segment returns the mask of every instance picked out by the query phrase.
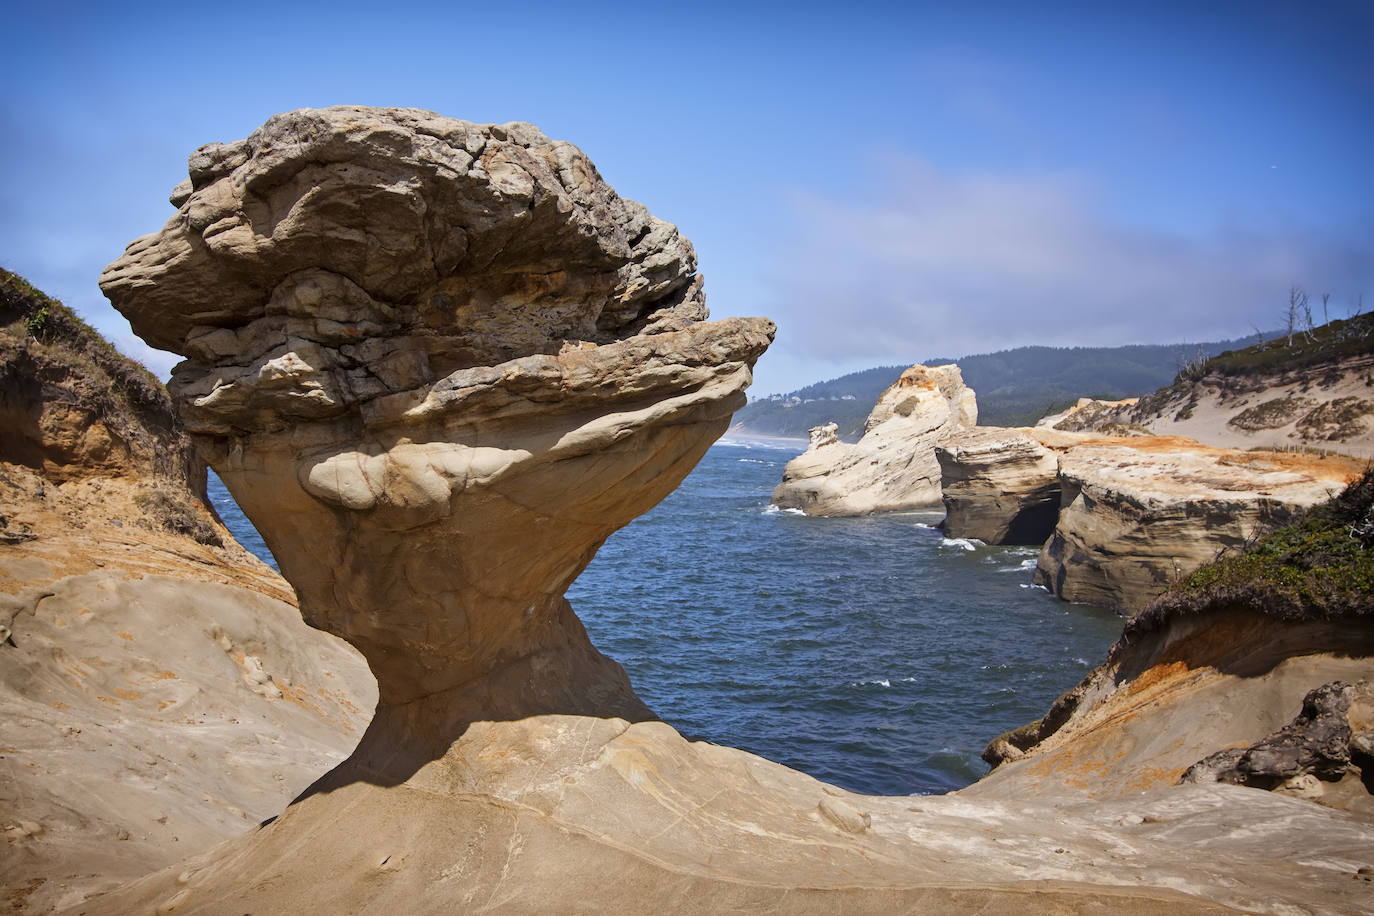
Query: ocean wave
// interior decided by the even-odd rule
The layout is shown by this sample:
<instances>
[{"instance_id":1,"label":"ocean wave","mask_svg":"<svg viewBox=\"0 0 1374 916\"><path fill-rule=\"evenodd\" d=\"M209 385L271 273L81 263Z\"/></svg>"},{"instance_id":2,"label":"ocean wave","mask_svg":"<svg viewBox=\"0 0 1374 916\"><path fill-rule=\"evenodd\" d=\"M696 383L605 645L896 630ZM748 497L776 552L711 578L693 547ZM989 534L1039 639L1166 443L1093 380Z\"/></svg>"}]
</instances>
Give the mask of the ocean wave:
<instances>
[{"instance_id":1,"label":"ocean wave","mask_svg":"<svg viewBox=\"0 0 1374 916\"><path fill-rule=\"evenodd\" d=\"M891 685L890 679L875 679L873 680L863 680L849 683L849 687L879 686L890 689Z\"/></svg>"},{"instance_id":2,"label":"ocean wave","mask_svg":"<svg viewBox=\"0 0 1374 916\"><path fill-rule=\"evenodd\" d=\"M1022 583L1018 586L1023 589L1038 589L1044 591L1049 591L1046 587L1038 584Z\"/></svg>"},{"instance_id":3,"label":"ocean wave","mask_svg":"<svg viewBox=\"0 0 1374 916\"><path fill-rule=\"evenodd\" d=\"M795 508L781 508L773 504L769 504L763 511L764 515L785 514L803 516L806 514L803 510Z\"/></svg>"},{"instance_id":4,"label":"ocean wave","mask_svg":"<svg viewBox=\"0 0 1374 916\"><path fill-rule=\"evenodd\" d=\"M943 538L940 545L942 547L956 547L968 551L975 551L981 546L986 546L983 542L977 539L955 538Z\"/></svg>"},{"instance_id":5,"label":"ocean wave","mask_svg":"<svg viewBox=\"0 0 1374 916\"><path fill-rule=\"evenodd\" d=\"M740 458L736 460L740 463L766 464L767 462L762 459L746 458Z\"/></svg>"}]
</instances>

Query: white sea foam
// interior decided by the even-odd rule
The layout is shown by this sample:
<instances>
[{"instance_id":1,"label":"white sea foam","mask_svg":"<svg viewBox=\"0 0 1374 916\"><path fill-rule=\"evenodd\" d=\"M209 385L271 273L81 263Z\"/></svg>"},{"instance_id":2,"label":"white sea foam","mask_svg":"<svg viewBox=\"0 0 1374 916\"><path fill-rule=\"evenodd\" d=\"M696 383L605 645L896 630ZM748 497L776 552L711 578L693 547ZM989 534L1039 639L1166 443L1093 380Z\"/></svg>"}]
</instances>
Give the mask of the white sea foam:
<instances>
[{"instance_id":1,"label":"white sea foam","mask_svg":"<svg viewBox=\"0 0 1374 916\"><path fill-rule=\"evenodd\" d=\"M779 514L786 514L804 516L806 512L797 508L781 508L775 505L770 504L763 510L764 514L770 515Z\"/></svg>"},{"instance_id":2,"label":"white sea foam","mask_svg":"<svg viewBox=\"0 0 1374 916\"><path fill-rule=\"evenodd\" d=\"M748 463L763 464L768 463L761 459L747 458L740 458L736 460L741 463Z\"/></svg>"},{"instance_id":3,"label":"white sea foam","mask_svg":"<svg viewBox=\"0 0 1374 916\"><path fill-rule=\"evenodd\" d=\"M873 680L865 680L853 682L848 686L854 687L873 686L880 686L886 688L891 688L891 683L889 679L875 679Z\"/></svg>"},{"instance_id":4,"label":"white sea foam","mask_svg":"<svg viewBox=\"0 0 1374 916\"><path fill-rule=\"evenodd\" d=\"M976 539L956 538L952 539L948 538L943 538L940 545L942 547L956 547L968 551L975 551L980 546L985 546L983 542Z\"/></svg>"},{"instance_id":5,"label":"white sea foam","mask_svg":"<svg viewBox=\"0 0 1374 916\"><path fill-rule=\"evenodd\" d=\"M1038 557L1033 557L1024 560L1015 566L1001 567L997 571L1003 573L1019 573L1034 569L1038 561Z\"/></svg>"}]
</instances>

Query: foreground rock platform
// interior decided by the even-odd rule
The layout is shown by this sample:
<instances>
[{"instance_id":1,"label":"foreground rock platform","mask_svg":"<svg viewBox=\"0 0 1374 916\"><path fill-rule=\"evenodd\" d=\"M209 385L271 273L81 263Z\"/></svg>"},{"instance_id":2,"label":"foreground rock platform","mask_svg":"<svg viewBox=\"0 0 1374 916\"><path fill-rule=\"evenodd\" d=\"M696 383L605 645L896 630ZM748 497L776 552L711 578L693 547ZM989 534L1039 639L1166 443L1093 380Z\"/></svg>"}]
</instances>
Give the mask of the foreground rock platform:
<instances>
[{"instance_id":1,"label":"foreground rock platform","mask_svg":"<svg viewBox=\"0 0 1374 916\"><path fill-rule=\"evenodd\" d=\"M189 355L170 387L197 444L273 547L308 619L355 644L378 676L379 707L357 751L267 826L78 907L84 913L395 912L723 912L1061 911L1131 913L1296 907L1336 913L1363 905L1357 867L1374 867L1374 828L1309 803L1231 785L1156 786L1129 800L860 797L741 751L686 740L642 706L619 668L590 645L562 593L610 533L669 493L726 427L773 329L765 319L706 322L691 249L675 230L615 195L576 148L548 140L528 125L473 125L418 111L345 108L278 115L247 140L197 152L166 230L137 242L106 272L103 287L140 333ZM1240 834L1256 818L1286 819L1283 841ZM1301 862L1289 838L1304 837Z\"/></svg>"}]
</instances>

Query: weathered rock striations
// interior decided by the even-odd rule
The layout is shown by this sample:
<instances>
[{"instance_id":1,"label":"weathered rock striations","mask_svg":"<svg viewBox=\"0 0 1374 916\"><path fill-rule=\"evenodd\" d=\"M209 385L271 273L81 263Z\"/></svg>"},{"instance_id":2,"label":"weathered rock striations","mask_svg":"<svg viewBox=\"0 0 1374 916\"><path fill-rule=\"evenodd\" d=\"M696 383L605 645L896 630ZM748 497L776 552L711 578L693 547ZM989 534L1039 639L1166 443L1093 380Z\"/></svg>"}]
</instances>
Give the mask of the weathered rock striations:
<instances>
[{"instance_id":1,"label":"weathered rock striations","mask_svg":"<svg viewBox=\"0 0 1374 916\"><path fill-rule=\"evenodd\" d=\"M1278 745L1294 743L1293 715L1310 707L1306 698L1335 681L1356 681L1369 675L1374 651L1374 631L1359 617L1299 620L1278 619L1245 604L1222 600L1198 613L1147 613L1131 621L1105 662L1057 700L1043 718L993 740L983 754L995 771L960 795L993 799L1073 797L1126 798L1180 783L1190 773L1189 783L1245 782L1227 767L1249 752L1256 772L1267 768L1258 758ZM1313 734L1313 744L1332 745L1337 758L1352 745L1348 703L1328 730L1345 735ZM1340 777L1351 760L1322 762L1311 750L1289 776L1315 771L1328 780ZM1371 813L1367 791L1345 792L1329 781L1326 800L1351 811ZM1238 826L1245 821L1240 808L1263 793L1249 789L1233 795ZM1373 727L1367 705L1350 718L1363 731ZM1280 830L1285 806L1297 817L1302 808L1281 803L1271 829ZM1276 788L1283 780L1272 780L1263 788ZM1300 726L1317 718L1299 716Z\"/></svg>"},{"instance_id":2,"label":"weathered rock striations","mask_svg":"<svg viewBox=\"0 0 1374 916\"><path fill-rule=\"evenodd\" d=\"M1180 437L1100 439L1071 447L1060 459L1061 508L1057 524L1038 561L1036 581L1067 600L1110 607L1127 614L1141 609L1179 578L1315 504L1331 497L1359 470L1358 463L1340 458L1323 459L1297 454L1242 452L1210 448Z\"/></svg>"},{"instance_id":3,"label":"weathered rock striations","mask_svg":"<svg viewBox=\"0 0 1374 916\"><path fill-rule=\"evenodd\" d=\"M956 431L934 448L940 469L942 493L946 515L941 527L948 538L975 538L991 545L1043 545L1053 531L1060 507L1060 486L1058 478L1058 453L1033 437L1028 431L990 427L978 427Z\"/></svg>"},{"instance_id":4,"label":"weathered rock striations","mask_svg":"<svg viewBox=\"0 0 1374 916\"><path fill-rule=\"evenodd\" d=\"M690 250L665 223L623 234L620 214L637 210L603 185L579 153L524 126L481 127L418 112L338 109L278 116L246 142L192 157L193 185L173 195L181 209L160 240L142 240L106 276L106 290L151 335L180 324L178 347L217 340L178 372L172 389L202 447L278 553L309 617L356 642L379 674L378 714L355 754L265 828L83 905L83 912L373 912L402 905L410 911L770 911L796 913L1039 909L1147 913L1181 905L1202 913L1261 899L1347 910L1360 888L1328 881L1310 863L1364 863L1363 832L1321 810L1306 812L1304 862L1260 842L1179 855L1179 845L1235 834L1215 810L1245 788L1191 785L1117 804L857 796L740 751L688 742L642 707L618 667L594 652L561 593L610 531L667 494L726 425L772 328L761 320L707 324L682 317L696 285L686 253L656 293L604 320L593 313L639 285L637 266ZM334 292L290 301L309 334L259 334L302 270ZM316 235L355 219L354 261L312 266L297 253L329 249ZM454 260L430 281L434 241L458 229L488 259ZM313 317L359 296L323 274L340 273L382 308L312 327ZM1188 840L1156 818L1124 834L1124 819L1147 806L1193 816ZM430 312L434 283L489 311ZM391 212L422 214L408 238L366 221ZM258 290L201 298L194 291L215 276ZM1299 802L1257 792L1248 815ZM216 202L217 220L189 229L200 202ZM411 270L422 276L413 291L386 284ZM224 257L210 251L219 234L237 236ZM340 200L311 202L315 187L337 188ZM368 201L365 220L346 205L349 195ZM412 368L382 379L380 364ZM1243 871L1256 877L1242 890L1232 876ZM488 330L469 333L468 315Z\"/></svg>"},{"instance_id":5,"label":"weathered rock striations","mask_svg":"<svg viewBox=\"0 0 1374 916\"><path fill-rule=\"evenodd\" d=\"M934 455L935 446L957 430L975 426L978 412L974 392L964 386L958 366L950 365L928 368L917 364L906 370L881 396L867 419L864 436L855 444L842 443L828 427L813 428L809 450L787 464L782 481L774 490L772 501L781 508L799 508L810 515L828 516L861 515L876 511L938 506L940 502L940 467Z\"/></svg>"}]
</instances>

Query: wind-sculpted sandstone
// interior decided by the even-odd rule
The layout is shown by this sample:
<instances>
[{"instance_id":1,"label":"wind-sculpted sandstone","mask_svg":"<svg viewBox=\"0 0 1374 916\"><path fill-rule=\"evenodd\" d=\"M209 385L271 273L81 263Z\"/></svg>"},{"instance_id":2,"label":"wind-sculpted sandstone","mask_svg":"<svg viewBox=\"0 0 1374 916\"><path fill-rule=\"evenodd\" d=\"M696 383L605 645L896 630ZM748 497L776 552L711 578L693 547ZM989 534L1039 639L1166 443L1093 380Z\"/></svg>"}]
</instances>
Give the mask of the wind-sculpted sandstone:
<instances>
[{"instance_id":1,"label":"wind-sculpted sandstone","mask_svg":"<svg viewBox=\"0 0 1374 916\"><path fill-rule=\"evenodd\" d=\"M1100 799L1138 796L1168 785L1185 791L1197 784L1226 789L1236 828L1257 823L1245 806L1276 790L1267 831L1311 839L1303 822L1316 802L1362 815L1363 821L1345 821L1366 831L1374 808L1369 793L1374 760L1364 749L1374 723L1367 684L1374 648L1374 629L1358 615L1288 620L1222 594L1203 609L1181 613L1158 604L1130 621L1105 662L1057 700L1041 719L996 738L984 751L984 759L995 766L993 773L962 793L974 798L1015 799L1092 796Z\"/></svg>"},{"instance_id":2,"label":"wind-sculpted sandstone","mask_svg":"<svg viewBox=\"0 0 1374 916\"><path fill-rule=\"evenodd\" d=\"M451 692L472 699L472 714L527 713L541 709L647 716L617 669L592 652L561 594L608 535L672 491L742 402L750 366L772 338L770 321L737 319L708 325L693 249L674 228L614 194L582 153L523 124L481 127L420 112L331 109L275 117L245 141L204 147L190 158L191 178L172 195L179 212L160 233L138 240L102 276L102 288L148 342L186 353L169 387L198 446L263 534L299 595L306 620L348 639L369 658L387 709ZM490 691L488 675L523 688ZM580 678L595 689L571 693L568 684Z\"/></svg>"},{"instance_id":3,"label":"wind-sculpted sandstone","mask_svg":"<svg viewBox=\"0 0 1374 916\"><path fill-rule=\"evenodd\" d=\"M276 552L308 618L358 645L378 676L381 697L371 726L352 756L263 828L84 904L81 912L627 912L1162 911L1217 912L1261 899L1347 910L1361 888L1329 880L1310 863L1365 864L1362 830L1310 811L1302 863L1272 843L1239 842L1218 809L1245 788L1193 785L1111 803L858 796L741 751L686 740L638 701L620 668L593 649L562 593L610 533L669 493L725 427L773 330L764 319L706 322L690 247L673 229L613 194L578 150L522 125L474 125L421 112L346 108L279 115L245 141L196 153L166 230L136 243L107 271L103 287L141 333L188 354L170 389L201 448ZM913 381L892 412L903 418L935 396L972 424L963 396ZM1245 810L1262 817L1290 800L1259 792ZM1188 839L1174 836L1171 821L1190 817Z\"/></svg>"},{"instance_id":4,"label":"wind-sculpted sandstone","mask_svg":"<svg viewBox=\"0 0 1374 916\"><path fill-rule=\"evenodd\" d=\"M828 427L813 428L809 449L786 465L782 481L775 489L771 501L780 508L798 508L810 515L827 516L861 515L877 511L937 507L941 501L941 474L934 447L954 432L976 425L977 409L974 391L964 386L959 368L952 365L929 368L918 364L908 369L880 396L868 418L863 437L856 444L842 443Z\"/></svg>"},{"instance_id":5,"label":"wind-sculpted sandstone","mask_svg":"<svg viewBox=\"0 0 1374 916\"><path fill-rule=\"evenodd\" d=\"M1358 462L1343 458L1214 449L1179 437L1088 440L1067 450L1060 459L1061 508L1057 524L1038 561L1036 581L1066 600L1110 607L1127 614L1142 609L1180 577L1298 515L1303 510L1332 497L1361 466Z\"/></svg>"}]
</instances>

